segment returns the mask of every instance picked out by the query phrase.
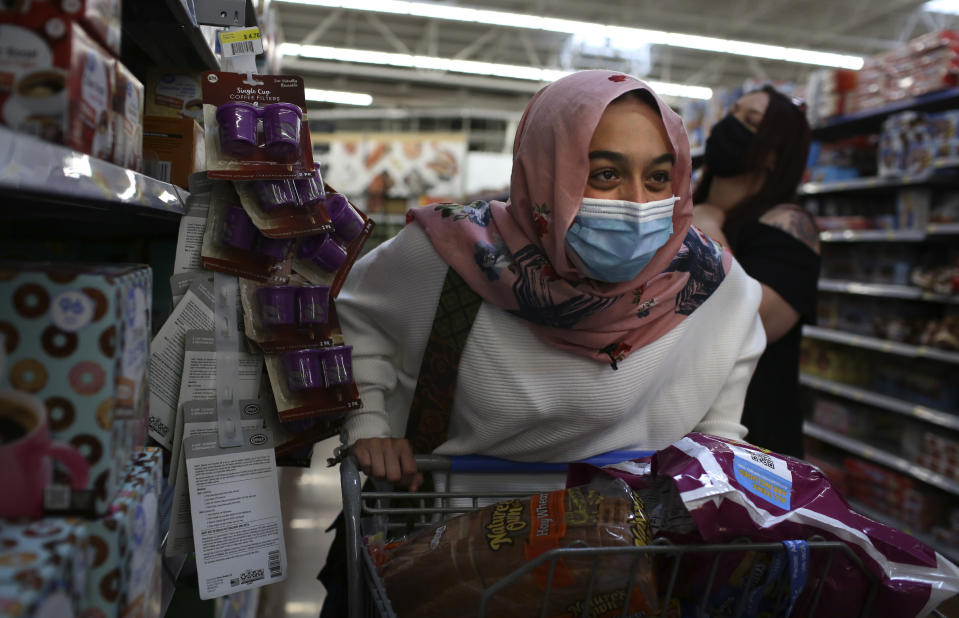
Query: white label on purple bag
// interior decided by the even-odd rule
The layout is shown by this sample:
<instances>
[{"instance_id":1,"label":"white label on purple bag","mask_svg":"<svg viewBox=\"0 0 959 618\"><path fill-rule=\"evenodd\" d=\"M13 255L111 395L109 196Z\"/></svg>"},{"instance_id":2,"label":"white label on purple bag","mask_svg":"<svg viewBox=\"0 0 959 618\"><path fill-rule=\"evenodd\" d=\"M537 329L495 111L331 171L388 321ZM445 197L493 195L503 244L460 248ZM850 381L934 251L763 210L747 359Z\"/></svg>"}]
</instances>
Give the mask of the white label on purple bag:
<instances>
[{"instance_id":1,"label":"white label on purple bag","mask_svg":"<svg viewBox=\"0 0 959 618\"><path fill-rule=\"evenodd\" d=\"M729 445L734 454L734 477L746 491L784 510L790 510L792 483L792 477L787 465L786 461L773 454L739 448Z\"/></svg>"}]
</instances>

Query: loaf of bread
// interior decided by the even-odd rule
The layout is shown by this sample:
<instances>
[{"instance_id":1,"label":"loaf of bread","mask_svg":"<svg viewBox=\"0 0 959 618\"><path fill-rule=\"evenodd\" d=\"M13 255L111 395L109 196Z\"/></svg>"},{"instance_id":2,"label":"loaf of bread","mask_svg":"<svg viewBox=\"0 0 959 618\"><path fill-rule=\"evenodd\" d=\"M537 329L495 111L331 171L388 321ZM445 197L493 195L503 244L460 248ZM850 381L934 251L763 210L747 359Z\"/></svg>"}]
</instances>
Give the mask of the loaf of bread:
<instances>
[{"instance_id":1,"label":"loaf of bread","mask_svg":"<svg viewBox=\"0 0 959 618\"><path fill-rule=\"evenodd\" d=\"M436 617L475 616L483 592L550 549L574 547L632 547L645 545L651 536L643 505L624 482L617 480L501 502L451 519L384 547L378 568L397 616ZM623 552L599 557L564 556L555 563L548 601L546 595L550 573L550 561L525 573L488 599L487 616L539 616L544 602L548 602L548 617L580 616L594 567L596 571L590 617L620 616L627 592L632 589L629 605L630 613L657 607L651 560L635 552ZM633 580L628 580L633 563Z\"/></svg>"}]
</instances>

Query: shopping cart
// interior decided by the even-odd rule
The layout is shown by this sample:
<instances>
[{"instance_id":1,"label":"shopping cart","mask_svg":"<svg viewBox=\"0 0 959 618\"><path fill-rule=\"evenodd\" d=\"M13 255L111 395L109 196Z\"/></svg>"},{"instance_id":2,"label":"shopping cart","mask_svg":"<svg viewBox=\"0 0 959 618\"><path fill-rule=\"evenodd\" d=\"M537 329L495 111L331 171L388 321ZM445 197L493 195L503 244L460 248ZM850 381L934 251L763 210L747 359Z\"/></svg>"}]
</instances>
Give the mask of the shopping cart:
<instances>
[{"instance_id":1,"label":"shopping cart","mask_svg":"<svg viewBox=\"0 0 959 618\"><path fill-rule=\"evenodd\" d=\"M531 492L508 492L488 493L363 491L355 458L349 455L341 463L341 479L346 532L350 617L395 617L383 583L365 546L361 529L361 518L376 520L376 528L394 531L427 526L495 501L529 496ZM755 557L764 553L770 556L786 551L782 543L754 543L746 541L724 545L674 545L662 540L644 547L564 547L543 553L485 590L476 609L476 616L485 616L487 606L496 595L534 569L549 568L542 606L542 616L546 616L556 565L560 559L592 559L593 571L584 597L582 616L586 617L592 604L595 583L604 558L630 556L632 564L626 582L634 582L641 560L653 557L667 560L671 566L661 591L663 600L672 598L681 561L713 561L698 610L704 616L721 558L727 553L751 551ZM505 473L564 472L567 464L524 464L480 456L464 457L416 456L418 469L425 473L456 472L501 472ZM821 591L837 554L842 554L862 573L870 585L859 615L868 618L878 589L878 580L864 566L858 556L843 543L814 538L807 540L810 555L823 554L824 563L808 616L816 616ZM599 465L635 458L649 453L611 453L586 461ZM733 615L742 616L751 589L743 590ZM627 617L632 585L626 584L622 617ZM667 616L665 602L659 616Z\"/></svg>"}]
</instances>

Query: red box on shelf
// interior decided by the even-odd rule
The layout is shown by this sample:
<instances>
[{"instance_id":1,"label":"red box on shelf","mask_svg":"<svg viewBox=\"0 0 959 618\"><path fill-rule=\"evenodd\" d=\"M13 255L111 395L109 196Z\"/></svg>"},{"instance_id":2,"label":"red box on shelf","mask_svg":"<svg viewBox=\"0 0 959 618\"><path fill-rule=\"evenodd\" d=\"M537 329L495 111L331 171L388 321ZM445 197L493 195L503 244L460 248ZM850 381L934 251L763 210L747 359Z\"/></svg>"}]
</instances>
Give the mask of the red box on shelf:
<instances>
[{"instance_id":1,"label":"red box on shelf","mask_svg":"<svg viewBox=\"0 0 959 618\"><path fill-rule=\"evenodd\" d=\"M115 55L120 56L122 0L33 0L28 2L20 1L0 5L0 13L29 16L38 13L45 19L53 17L78 21L88 32Z\"/></svg>"},{"instance_id":2,"label":"red box on shelf","mask_svg":"<svg viewBox=\"0 0 959 618\"><path fill-rule=\"evenodd\" d=\"M55 9L45 12L38 9L48 6L42 3L28 13L0 12L0 94L0 120L12 129L64 144L83 153L108 160L113 150L112 100L115 81L115 59L83 31L78 22L63 18L61 13Z\"/></svg>"}]
</instances>

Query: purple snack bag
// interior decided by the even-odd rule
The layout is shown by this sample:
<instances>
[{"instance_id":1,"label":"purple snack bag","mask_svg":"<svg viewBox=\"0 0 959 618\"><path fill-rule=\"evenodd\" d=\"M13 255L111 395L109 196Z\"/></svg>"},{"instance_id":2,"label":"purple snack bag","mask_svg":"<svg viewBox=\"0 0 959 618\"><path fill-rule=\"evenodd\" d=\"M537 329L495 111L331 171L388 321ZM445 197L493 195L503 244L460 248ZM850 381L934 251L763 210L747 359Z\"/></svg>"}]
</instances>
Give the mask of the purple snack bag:
<instances>
[{"instance_id":1,"label":"purple snack bag","mask_svg":"<svg viewBox=\"0 0 959 618\"><path fill-rule=\"evenodd\" d=\"M804 461L763 450L748 443L692 432L669 447L646 458L600 469L580 464L571 464L567 485L583 484L600 472L621 478L636 489L646 489L664 481L674 489L693 522L695 531L674 536L667 530L661 535L679 543L730 543L745 538L754 542L777 542L800 543L813 537L845 543L879 584L869 617L888 618L923 616L959 591L959 568L911 536L854 512L818 469ZM808 552L808 571L792 592L790 608L794 615L808 615L815 602L817 615L857 616L868 599L869 579L845 553ZM681 575L677 594L681 603L696 594L695 587L706 582L706 572L695 567ZM738 563L727 561L720 563L717 582L733 582ZM823 584L818 604L815 598L819 583Z\"/></svg>"}]
</instances>

